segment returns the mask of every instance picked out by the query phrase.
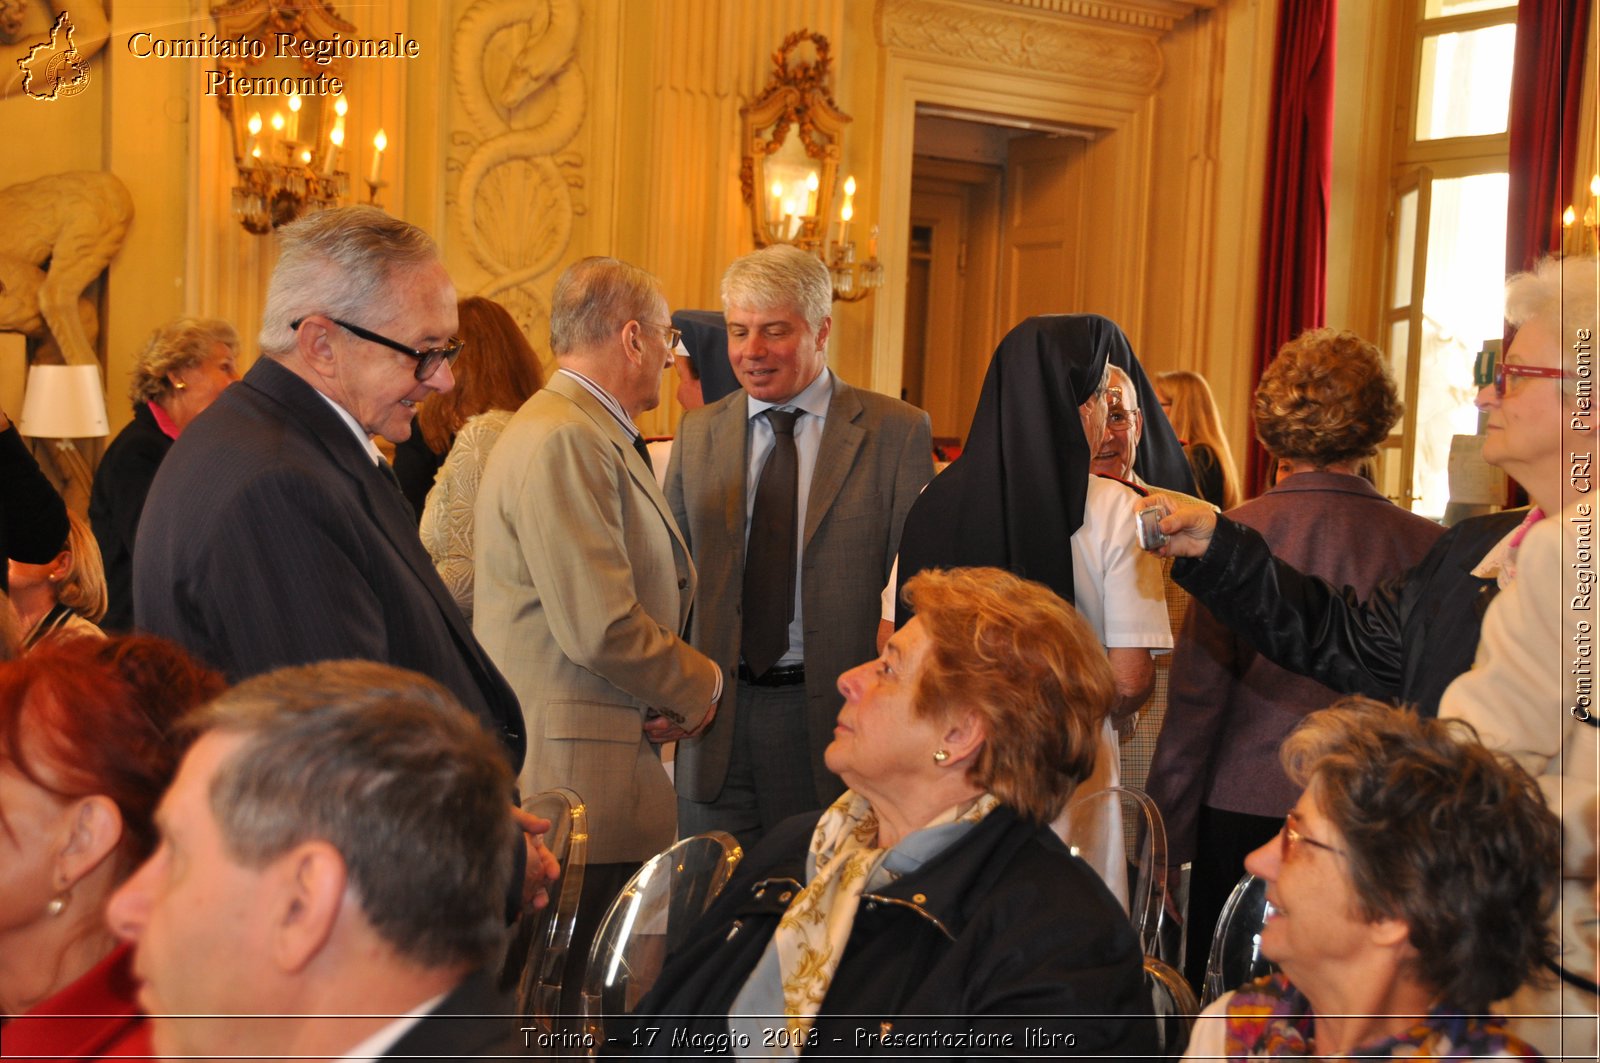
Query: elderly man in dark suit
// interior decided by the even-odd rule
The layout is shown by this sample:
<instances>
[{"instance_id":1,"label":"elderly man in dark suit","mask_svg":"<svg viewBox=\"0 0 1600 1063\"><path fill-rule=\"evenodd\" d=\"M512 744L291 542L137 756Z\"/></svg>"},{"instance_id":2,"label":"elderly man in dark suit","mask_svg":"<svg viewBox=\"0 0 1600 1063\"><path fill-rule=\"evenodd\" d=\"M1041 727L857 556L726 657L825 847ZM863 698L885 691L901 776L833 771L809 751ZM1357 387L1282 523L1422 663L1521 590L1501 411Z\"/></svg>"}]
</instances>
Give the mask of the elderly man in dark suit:
<instances>
[{"instance_id":1,"label":"elderly man in dark suit","mask_svg":"<svg viewBox=\"0 0 1600 1063\"><path fill-rule=\"evenodd\" d=\"M419 540L414 517L371 437L407 439L417 403L454 385L450 366L459 348L455 292L432 240L419 229L368 206L323 211L284 228L263 316L260 360L176 440L152 486L138 532L134 577L135 625L173 640L236 680L287 665L342 658L368 659L411 668L444 685L500 740L513 771L521 767L526 744L517 697L472 634ZM537 847L530 853L529 895L554 867L548 853ZM532 835L549 825L527 816L520 821Z\"/></svg>"},{"instance_id":2,"label":"elderly man in dark suit","mask_svg":"<svg viewBox=\"0 0 1600 1063\"><path fill-rule=\"evenodd\" d=\"M787 816L824 807L844 789L822 760L842 699L835 685L842 672L874 656L879 593L889 577L906 512L933 472L929 417L903 402L848 386L825 365L832 293L828 271L816 257L782 244L736 259L722 281L730 360L743 390L685 415L667 473L667 495L701 576L690 641L722 666L726 683L716 719L704 733L679 744L675 774L681 835L721 828L747 846Z\"/></svg>"},{"instance_id":3,"label":"elderly man in dark suit","mask_svg":"<svg viewBox=\"0 0 1600 1063\"><path fill-rule=\"evenodd\" d=\"M410 436L416 404L453 386L451 364L458 349L456 295L432 240L420 230L370 207L319 213L281 230L281 255L270 284L260 337L261 359L175 442L153 485L140 527L134 585L137 626L181 644L235 680L281 666L331 658L365 658L416 669L445 685L503 740L514 767L522 763L524 740L518 700L475 639L437 575L371 435L397 442Z\"/></svg>"}]
</instances>

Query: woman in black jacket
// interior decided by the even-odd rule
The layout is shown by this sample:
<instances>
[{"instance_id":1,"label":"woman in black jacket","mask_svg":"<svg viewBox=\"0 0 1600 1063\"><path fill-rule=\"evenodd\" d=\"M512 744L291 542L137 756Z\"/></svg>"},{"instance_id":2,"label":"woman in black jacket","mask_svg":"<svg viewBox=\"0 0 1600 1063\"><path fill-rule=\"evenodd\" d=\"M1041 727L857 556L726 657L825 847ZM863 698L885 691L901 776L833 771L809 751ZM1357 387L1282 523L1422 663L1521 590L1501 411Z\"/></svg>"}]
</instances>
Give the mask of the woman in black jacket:
<instances>
[{"instance_id":1,"label":"woman in black jacket","mask_svg":"<svg viewBox=\"0 0 1600 1063\"><path fill-rule=\"evenodd\" d=\"M105 570L109 604L102 625L107 631L131 631L133 624L132 578L134 541L145 501L159 467L178 435L239 377L236 364L239 341L233 326L219 319L180 318L155 330L138 358L129 388L135 416L110 444L96 471L88 512Z\"/></svg>"},{"instance_id":2,"label":"woman in black jacket","mask_svg":"<svg viewBox=\"0 0 1600 1063\"><path fill-rule=\"evenodd\" d=\"M1068 851L1047 826L1093 765L1099 722L1114 697L1110 669L1088 625L1049 590L993 568L921 572L904 587L917 615L889 640L881 657L846 673L838 682L846 700L825 759L851 788L823 814L792 818L763 840L665 968L654 990L611 1040L615 1051L649 1055L733 1051L741 1054L926 1055L1153 1054L1155 1034L1136 936L1117 903L1087 865Z\"/></svg>"}]
</instances>

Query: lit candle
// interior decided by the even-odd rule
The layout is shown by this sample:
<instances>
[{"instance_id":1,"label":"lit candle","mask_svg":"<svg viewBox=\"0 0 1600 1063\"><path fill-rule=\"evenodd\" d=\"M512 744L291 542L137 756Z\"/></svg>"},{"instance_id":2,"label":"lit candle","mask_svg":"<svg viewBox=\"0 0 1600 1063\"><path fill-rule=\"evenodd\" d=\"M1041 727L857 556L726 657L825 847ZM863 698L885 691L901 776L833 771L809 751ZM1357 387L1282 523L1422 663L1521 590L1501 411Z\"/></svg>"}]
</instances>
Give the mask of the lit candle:
<instances>
[{"instance_id":1,"label":"lit candle","mask_svg":"<svg viewBox=\"0 0 1600 1063\"><path fill-rule=\"evenodd\" d=\"M1570 205L1564 211L1562 216L1563 226L1569 228L1575 223L1577 216L1574 207Z\"/></svg>"},{"instance_id":2,"label":"lit candle","mask_svg":"<svg viewBox=\"0 0 1600 1063\"><path fill-rule=\"evenodd\" d=\"M286 137L291 142L298 142L298 121L302 103L298 94L290 94L287 101L289 112L286 129Z\"/></svg>"},{"instance_id":3,"label":"lit candle","mask_svg":"<svg viewBox=\"0 0 1600 1063\"><path fill-rule=\"evenodd\" d=\"M844 191L847 199L851 198L855 195L857 188L856 182L854 176L848 176L844 185Z\"/></svg>"},{"instance_id":4,"label":"lit candle","mask_svg":"<svg viewBox=\"0 0 1600 1063\"><path fill-rule=\"evenodd\" d=\"M278 142L284 134L285 122L282 113L275 111L270 122L271 131L268 138L268 153L275 156Z\"/></svg>"},{"instance_id":5,"label":"lit candle","mask_svg":"<svg viewBox=\"0 0 1600 1063\"><path fill-rule=\"evenodd\" d=\"M869 260L876 258L879 227L875 223L869 231L868 256Z\"/></svg>"},{"instance_id":6,"label":"lit candle","mask_svg":"<svg viewBox=\"0 0 1600 1063\"><path fill-rule=\"evenodd\" d=\"M840 212L840 237L839 244L844 245L849 243L849 230L853 215L853 204L847 199Z\"/></svg>"},{"instance_id":7,"label":"lit candle","mask_svg":"<svg viewBox=\"0 0 1600 1063\"><path fill-rule=\"evenodd\" d=\"M781 180L774 180L770 188L771 200L769 211L769 224L777 225L783 213L783 186Z\"/></svg>"},{"instance_id":8,"label":"lit candle","mask_svg":"<svg viewBox=\"0 0 1600 1063\"><path fill-rule=\"evenodd\" d=\"M247 124L249 136L246 146L246 154L258 158L260 154L258 143L258 138L263 127L262 117L259 112L253 112Z\"/></svg>"},{"instance_id":9,"label":"lit candle","mask_svg":"<svg viewBox=\"0 0 1600 1063\"><path fill-rule=\"evenodd\" d=\"M335 97L334 106L335 112L337 117L342 120L345 116L348 110L348 103L343 95L341 94Z\"/></svg>"},{"instance_id":10,"label":"lit candle","mask_svg":"<svg viewBox=\"0 0 1600 1063\"><path fill-rule=\"evenodd\" d=\"M380 127L373 140L374 149L369 180L370 184L378 184L381 180L381 170L382 156L388 145L388 141L385 133Z\"/></svg>"},{"instance_id":11,"label":"lit candle","mask_svg":"<svg viewBox=\"0 0 1600 1063\"><path fill-rule=\"evenodd\" d=\"M345 135L342 125L337 124L330 134L330 144L324 160L324 173L330 175L337 171L338 156L344 142Z\"/></svg>"},{"instance_id":12,"label":"lit candle","mask_svg":"<svg viewBox=\"0 0 1600 1063\"><path fill-rule=\"evenodd\" d=\"M1589 189L1592 196L1600 197L1600 172L1593 176L1589 185Z\"/></svg>"},{"instance_id":13,"label":"lit candle","mask_svg":"<svg viewBox=\"0 0 1600 1063\"><path fill-rule=\"evenodd\" d=\"M817 212L817 198L819 187L819 178L815 171L808 173L806 184L807 193L806 200L806 216L814 216Z\"/></svg>"}]
</instances>

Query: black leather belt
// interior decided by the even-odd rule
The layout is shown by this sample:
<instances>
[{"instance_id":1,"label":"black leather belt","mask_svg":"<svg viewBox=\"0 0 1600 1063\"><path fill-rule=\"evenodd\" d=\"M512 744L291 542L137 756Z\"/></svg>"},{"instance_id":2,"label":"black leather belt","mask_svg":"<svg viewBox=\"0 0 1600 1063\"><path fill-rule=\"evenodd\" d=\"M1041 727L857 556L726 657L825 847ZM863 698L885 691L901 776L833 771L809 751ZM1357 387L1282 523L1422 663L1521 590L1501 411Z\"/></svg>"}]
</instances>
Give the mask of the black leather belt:
<instances>
[{"instance_id":1,"label":"black leather belt","mask_svg":"<svg viewBox=\"0 0 1600 1063\"><path fill-rule=\"evenodd\" d=\"M805 680L804 664L781 665L773 667L759 677L755 676L746 664L741 662L738 668L738 679L751 685L761 687L785 687L803 684Z\"/></svg>"}]
</instances>

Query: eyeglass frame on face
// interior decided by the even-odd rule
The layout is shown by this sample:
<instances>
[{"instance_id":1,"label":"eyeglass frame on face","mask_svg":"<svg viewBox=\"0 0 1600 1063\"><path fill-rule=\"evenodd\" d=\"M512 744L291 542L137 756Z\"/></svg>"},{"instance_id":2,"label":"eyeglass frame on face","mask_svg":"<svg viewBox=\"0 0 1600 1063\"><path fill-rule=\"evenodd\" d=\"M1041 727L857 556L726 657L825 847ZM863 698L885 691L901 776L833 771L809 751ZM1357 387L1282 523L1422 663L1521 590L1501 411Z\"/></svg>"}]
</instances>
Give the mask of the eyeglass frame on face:
<instances>
[{"instance_id":1,"label":"eyeglass frame on face","mask_svg":"<svg viewBox=\"0 0 1600 1063\"><path fill-rule=\"evenodd\" d=\"M1142 411L1136 407L1130 409L1123 403L1123 392L1120 385L1113 385L1107 388L1108 411L1107 418L1107 427L1119 430L1125 430L1132 420L1140 416ZM1113 392L1116 397L1115 405L1110 404Z\"/></svg>"},{"instance_id":2,"label":"eyeglass frame on face","mask_svg":"<svg viewBox=\"0 0 1600 1063\"><path fill-rule=\"evenodd\" d=\"M641 320L639 324L665 329L668 337L666 346L670 350L676 348L680 339L683 334L681 330L669 324L663 324Z\"/></svg>"},{"instance_id":3,"label":"eyeglass frame on face","mask_svg":"<svg viewBox=\"0 0 1600 1063\"><path fill-rule=\"evenodd\" d=\"M423 350L413 348L371 330L328 316L328 320L361 339L384 346L417 360L418 364L414 373L415 380L424 381L433 375L441 362L454 365L466 343L461 337L453 337L445 346ZM303 317L290 322L291 331L297 331L307 318Z\"/></svg>"},{"instance_id":4,"label":"eyeglass frame on face","mask_svg":"<svg viewBox=\"0 0 1600 1063\"><path fill-rule=\"evenodd\" d=\"M1346 851L1310 837L1293 826L1293 821L1298 818L1292 810L1285 818L1278 835L1280 847L1280 862L1287 863L1291 854L1297 846L1304 844L1339 855L1348 856Z\"/></svg>"},{"instance_id":5,"label":"eyeglass frame on face","mask_svg":"<svg viewBox=\"0 0 1600 1063\"><path fill-rule=\"evenodd\" d=\"M1492 384L1497 398L1504 398L1507 391L1507 378L1513 376L1549 379L1566 379L1572 375L1563 369L1508 363L1496 357L1493 348L1482 350L1474 366L1474 383L1481 388Z\"/></svg>"}]
</instances>

